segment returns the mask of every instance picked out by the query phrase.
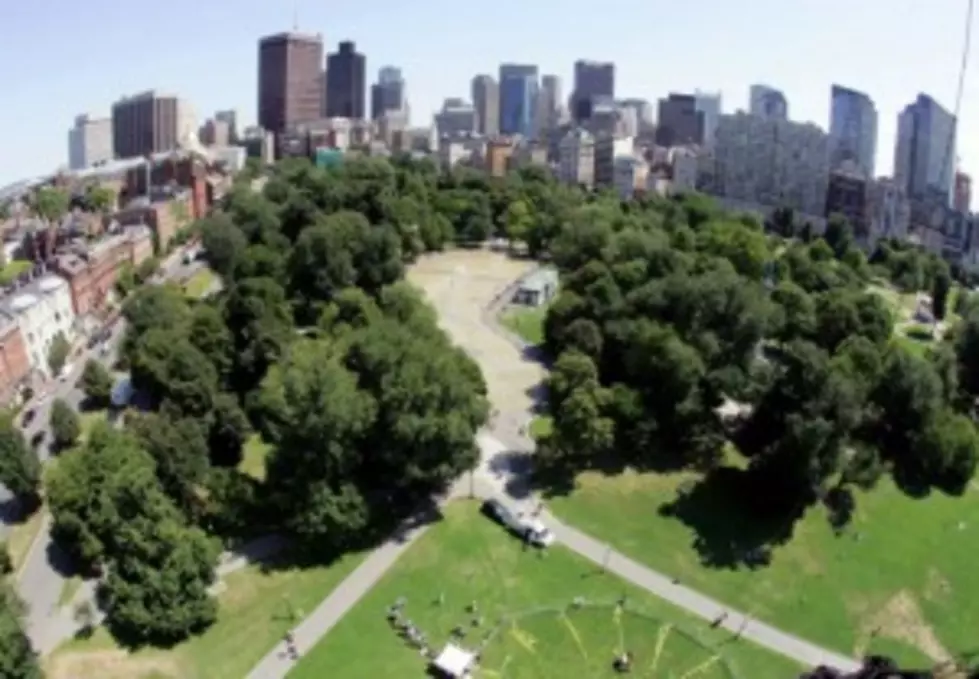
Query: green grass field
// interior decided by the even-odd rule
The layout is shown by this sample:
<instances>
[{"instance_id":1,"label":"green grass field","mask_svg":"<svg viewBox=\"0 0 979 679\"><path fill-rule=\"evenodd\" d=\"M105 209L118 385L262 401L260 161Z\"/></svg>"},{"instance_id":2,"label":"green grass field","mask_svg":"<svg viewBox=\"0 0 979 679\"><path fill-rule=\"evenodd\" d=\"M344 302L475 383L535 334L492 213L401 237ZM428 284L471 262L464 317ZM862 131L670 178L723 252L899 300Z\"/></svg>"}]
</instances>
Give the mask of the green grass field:
<instances>
[{"instance_id":1,"label":"green grass field","mask_svg":"<svg viewBox=\"0 0 979 679\"><path fill-rule=\"evenodd\" d=\"M477 512L476 503L460 501L447 508L445 517L404 554L392 569L292 671L290 679L361 679L365 677L425 677L426 660L399 638L386 619L386 609L402 595L408 599L403 614L424 632L437 652L457 625L467 629L461 646L476 649L485 641L482 669L475 676L515 679L595 679L614 676L611 664L616 652L624 647L635 654L634 677L645 679L656 677L786 679L799 673L797 664L744 641L733 641L731 634L710 629L708 622L696 619L582 560L558 545L542 555L523 546ZM583 597L587 605L576 611L570 606L575 597ZM626 596L626 610L616 613L615 601ZM474 601L478 610L475 616L466 610ZM478 627L472 624L475 617L482 618Z\"/></svg>"},{"instance_id":2,"label":"green grass field","mask_svg":"<svg viewBox=\"0 0 979 679\"><path fill-rule=\"evenodd\" d=\"M180 644L170 650L147 649L131 653L119 648L111 637L100 627L90 639L72 641L58 649L46 661L46 676L51 679L242 679L263 656L280 643L286 631L296 624L295 618L310 613L361 561L360 555L351 555L327 567L281 570L266 573L255 567L249 567L225 577L226 586L219 596L220 610L218 621L203 634Z\"/></svg>"},{"instance_id":3,"label":"green grass field","mask_svg":"<svg viewBox=\"0 0 979 679\"><path fill-rule=\"evenodd\" d=\"M246 474L259 481L264 481L266 476L266 457L268 456L271 446L262 439L260 435L254 433L245 444L243 452L243 456L238 468L242 473Z\"/></svg>"},{"instance_id":4,"label":"green grass field","mask_svg":"<svg viewBox=\"0 0 979 679\"><path fill-rule=\"evenodd\" d=\"M660 514L661 507L675 499L678 489L693 482L693 476L626 473L616 477L583 475L571 496L552 498L549 506L558 516L594 535L599 535L626 554L701 591L765 621L827 647L857 656L869 649L889 652L913 664L946 658L948 654L973 650L979 622L979 579L974 576L974 546L979 538L979 491L958 499L935 494L924 500L909 499L888 483L858 498L856 515L848 532L838 538L830 528L823 509L814 509L796 526L790 542L775 549L771 565L759 569L712 567L703 564L709 547L723 552L751 522L720 494L705 494L687 522ZM700 521L702 541L691 526Z\"/></svg>"},{"instance_id":5,"label":"green grass field","mask_svg":"<svg viewBox=\"0 0 979 679\"><path fill-rule=\"evenodd\" d=\"M0 284L5 285L10 283L19 276L32 268L34 262L25 260L12 260L0 268Z\"/></svg>"},{"instance_id":6,"label":"green grass field","mask_svg":"<svg viewBox=\"0 0 979 679\"><path fill-rule=\"evenodd\" d=\"M515 308L506 309L500 317L503 325L529 343L533 345L543 344L544 339L543 324L547 309L546 305L541 307Z\"/></svg>"},{"instance_id":7,"label":"green grass field","mask_svg":"<svg viewBox=\"0 0 979 679\"><path fill-rule=\"evenodd\" d=\"M203 297L206 292L211 288L216 278L214 272L207 268L198 271L189 278L184 284L184 290L186 295L195 299Z\"/></svg>"}]
</instances>

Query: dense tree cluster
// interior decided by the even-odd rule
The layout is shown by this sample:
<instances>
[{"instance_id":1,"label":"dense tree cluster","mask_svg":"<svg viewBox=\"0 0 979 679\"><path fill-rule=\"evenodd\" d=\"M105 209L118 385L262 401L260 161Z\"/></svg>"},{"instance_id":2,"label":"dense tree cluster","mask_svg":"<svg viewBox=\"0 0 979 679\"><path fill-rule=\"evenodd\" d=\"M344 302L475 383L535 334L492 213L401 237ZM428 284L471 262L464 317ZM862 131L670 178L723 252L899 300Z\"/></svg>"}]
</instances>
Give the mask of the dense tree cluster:
<instances>
[{"instance_id":1,"label":"dense tree cluster","mask_svg":"<svg viewBox=\"0 0 979 679\"><path fill-rule=\"evenodd\" d=\"M430 164L355 159L327 172L304 162L285 161L274 168L262 193L237 182L222 208L197 224L211 267L221 275L224 290L205 300L191 300L177 286L159 285L136 288L122 307L128 328L121 349L143 412L127 414L125 431L99 427L53 471L47 488L56 534L82 566L103 574L101 601L111 628L131 642L173 642L206 626L215 618L215 604L208 594L220 543L275 530L291 535L299 546L325 559L387 530L477 463L475 433L488 417L485 385L476 364L439 330L434 312L403 279L405 265L422 252L488 236L507 201L492 202L487 180L439 175ZM238 470L247 440L260 434L271 447L264 483ZM111 377L88 365L82 380L90 401L104 405L111 394Z\"/></svg>"},{"instance_id":2,"label":"dense tree cluster","mask_svg":"<svg viewBox=\"0 0 979 679\"><path fill-rule=\"evenodd\" d=\"M41 679L42 674L37 657L22 627L23 605L7 583L0 583L0 677L12 679Z\"/></svg>"},{"instance_id":3,"label":"dense tree cluster","mask_svg":"<svg viewBox=\"0 0 979 679\"><path fill-rule=\"evenodd\" d=\"M541 464L555 478L612 462L648 468L691 467L710 475L733 464L742 469L739 484L746 502L770 516L793 517L818 500L830 505L835 522L845 523L853 507L852 486L870 487L887 471L906 491L920 495L934 486L951 493L961 493L975 472L979 442L971 411L979 383L979 313L967 316L956 344L942 343L924 355L893 339L893 314L881 297L867 288L873 271L842 220L832 218L823 235L768 235L754 219L724 214L699 195L670 200L646 200L624 205L612 199L596 199L576 209L552 244L551 253L562 274L562 290L546 315L546 346L556 359L549 386L555 431L540 447ZM945 265L923 271L929 259L909 250L898 257L886 244L875 260L886 263L913 290L928 290L949 275ZM795 234L774 215L775 231Z\"/></svg>"}]
</instances>

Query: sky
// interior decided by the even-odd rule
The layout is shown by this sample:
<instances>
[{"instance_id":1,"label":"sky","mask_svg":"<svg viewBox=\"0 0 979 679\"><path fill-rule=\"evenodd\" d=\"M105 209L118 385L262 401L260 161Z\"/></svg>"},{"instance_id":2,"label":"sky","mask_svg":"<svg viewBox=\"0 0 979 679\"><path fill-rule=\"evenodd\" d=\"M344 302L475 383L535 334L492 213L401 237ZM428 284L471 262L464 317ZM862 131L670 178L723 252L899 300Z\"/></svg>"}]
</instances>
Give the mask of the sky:
<instances>
[{"instance_id":1,"label":"sky","mask_svg":"<svg viewBox=\"0 0 979 679\"><path fill-rule=\"evenodd\" d=\"M341 40L353 40L366 56L370 81L385 64L403 68L414 125L427 125L445 97L469 95L469 82L474 73L497 73L500 61L531 63L562 78L565 97L570 92L573 61L582 58L616 62L616 96L656 100L672 91L691 92L696 88L721 92L725 113L746 107L749 84L766 83L786 92L790 118L828 127L830 85L834 82L868 92L879 111L878 174L891 172L897 113L920 92L929 93L948 109L953 109L964 35L967 0L688 0L668 3L651 0L496 0L487 3L450 0L373 0L357 3L298 0L177 0L131 4L115 0L44 0L34 3L0 2L0 185L52 172L67 163L67 133L77 113L108 115L113 100L152 88L178 93L192 103L201 121L218 109L234 108L245 125L255 122L257 41L263 35L291 29L296 15L300 31L322 33L328 52ZM979 175L979 43L969 61L960 115L957 151L963 170Z\"/></svg>"}]
</instances>

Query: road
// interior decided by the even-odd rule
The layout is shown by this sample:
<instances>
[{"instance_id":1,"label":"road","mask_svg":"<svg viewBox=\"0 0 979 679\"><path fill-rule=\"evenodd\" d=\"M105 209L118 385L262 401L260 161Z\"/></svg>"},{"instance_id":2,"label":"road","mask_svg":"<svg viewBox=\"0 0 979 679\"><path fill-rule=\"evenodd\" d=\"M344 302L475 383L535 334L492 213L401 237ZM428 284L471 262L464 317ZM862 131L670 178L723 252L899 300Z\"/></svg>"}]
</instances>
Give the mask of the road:
<instances>
[{"instance_id":1,"label":"road","mask_svg":"<svg viewBox=\"0 0 979 679\"><path fill-rule=\"evenodd\" d=\"M17 590L27 606L26 630L36 650L44 655L73 634L75 630L74 622L60 610L58 605L65 577L70 571L68 559L51 538L49 517L45 517L44 522L17 576ZM84 399L84 394L76 385L88 358L95 358L110 368L115 361L119 345L125 332L125 320L120 318L114 325L104 343L91 349L86 346L78 354L69 359L70 367L64 379L51 381L26 406L34 411L34 416L24 430L29 440L39 432L45 432L45 442L36 449L42 462L47 461L51 456L50 443L49 416L51 405L55 399L61 398L77 409ZM179 252L165 260L161 267L162 277L153 280L184 280L204 265L199 260L185 265ZM94 586L87 582L85 590L90 591ZM0 489L4 493L9 494L4 487Z\"/></svg>"},{"instance_id":2,"label":"road","mask_svg":"<svg viewBox=\"0 0 979 679\"><path fill-rule=\"evenodd\" d=\"M607 544L562 523L547 511L541 516L560 542L573 551L637 586L703 619L706 625L718 620L721 627L809 667L825 665L852 672L860 666L857 662L750 618L614 551ZM482 458L472 477L459 479L449 498L472 495L484 498L494 497L515 509L529 509L538 502L529 491L525 479L528 465L516 463L533 451L534 444L526 435L525 425L533 414L525 410L516 413L511 404L495 401L493 405L498 409L487 429L476 436ZM377 549L356 569L307 617L292 631L299 653L307 651L329 632L427 528L423 525L392 538ZM481 365L484 371L508 368L502 362L526 361L530 347L500 326L495 319L498 306L510 296L504 291L497 293L479 313L485 330L507 340L512 357L493 352L491 365ZM296 663L286 652L284 644L279 644L249 674L248 679L283 679ZM481 363L485 354L472 352ZM459 312L458 305L452 304L452 312Z\"/></svg>"}]
</instances>

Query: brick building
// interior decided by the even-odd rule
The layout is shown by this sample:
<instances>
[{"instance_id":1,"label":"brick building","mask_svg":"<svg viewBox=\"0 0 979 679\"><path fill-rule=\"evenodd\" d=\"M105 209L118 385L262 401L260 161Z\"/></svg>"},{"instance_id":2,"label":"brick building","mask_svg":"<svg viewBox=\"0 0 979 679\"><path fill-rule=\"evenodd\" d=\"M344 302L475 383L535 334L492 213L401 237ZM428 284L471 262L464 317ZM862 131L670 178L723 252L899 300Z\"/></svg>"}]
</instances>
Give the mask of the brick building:
<instances>
[{"instance_id":1,"label":"brick building","mask_svg":"<svg viewBox=\"0 0 979 679\"><path fill-rule=\"evenodd\" d=\"M133 226L144 225L150 228L155 237L155 245L161 253L165 252L171 240L183 229L188 226L194 213L192 193L186 192L166 200L150 201L142 199L115 214L114 218L122 226Z\"/></svg>"},{"instance_id":2,"label":"brick building","mask_svg":"<svg viewBox=\"0 0 979 679\"><path fill-rule=\"evenodd\" d=\"M75 244L55 256L53 268L68 280L75 314L79 317L101 311L107 297L114 287L120 271L126 264L137 266L143 261L153 256L153 239L148 226L132 226L91 246L83 243Z\"/></svg>"},{"instance_id":3,"label":"brick building","mask_svg":"<svg viewBox=\"0 0 979 679\"><path fill-rule=\"evenodd\" d=\"M13 389L18 385L29 375L31 368L26 343L18 325L13 319L4 314L0 318L0 397L5 402L12 394Z\"/></svg>"}]
</instances>

